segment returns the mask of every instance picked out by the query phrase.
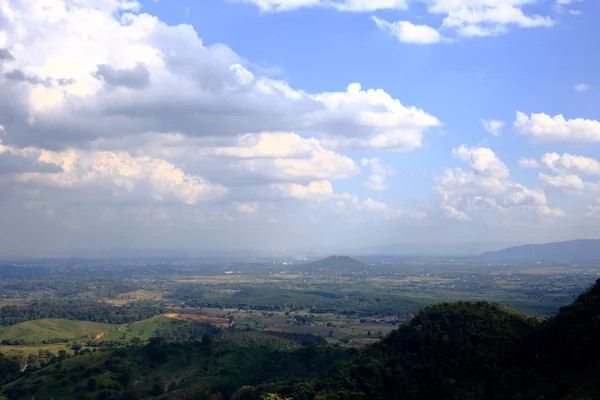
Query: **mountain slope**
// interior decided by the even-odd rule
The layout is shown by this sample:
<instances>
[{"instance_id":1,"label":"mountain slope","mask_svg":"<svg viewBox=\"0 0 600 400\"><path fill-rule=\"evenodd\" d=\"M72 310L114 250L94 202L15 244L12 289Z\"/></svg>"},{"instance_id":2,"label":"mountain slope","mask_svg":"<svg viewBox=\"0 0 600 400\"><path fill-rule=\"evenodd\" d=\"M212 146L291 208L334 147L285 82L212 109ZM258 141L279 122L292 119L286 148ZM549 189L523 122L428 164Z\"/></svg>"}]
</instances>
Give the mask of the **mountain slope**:
<instances>
[{"instance_id":1,"label":"mountain slope","mask_svg":"<svg viewBox=\"0 0 600 400\"><path fill-rule=\"evenodd\" d=\"M443 399L448 400L588 400L600 398L600 343L597 339L600 329L600 279L570 305L563 307L557 316L544 320L527 317L494 303L482 302L439 303L425 308L378 343L358 349L318 344L311 340L294 350L278 350L263 340L246 340L244 331L223 332L207 337L201 332L191 341L170 341L153 338L145 348L132 346L73 357L38 370L27 371L21 378L1 388L13 400L29 399L72 398L78 393L89 399L105 398L218 399L257 399L266 392L277 392L296 400L395 400ZM271 333L255 331L251 335L267 335ZM262 343L250 347L247 343Z\"/></svg>"},{"instance_id":2,"label":"mountain slope","mask_svg":"<svg viewBox=\"0 0 600 400\"><path fill-rule=\"evenodd\" d=\"M526 261L533 262L537 261L542 262L598 262L600 259L600 240L576 240L572 241L541 244L532 244L508 248L503 250L491 252L487 252L481 255L480 258L492 261Z\"/></svg>"}]
</instances>

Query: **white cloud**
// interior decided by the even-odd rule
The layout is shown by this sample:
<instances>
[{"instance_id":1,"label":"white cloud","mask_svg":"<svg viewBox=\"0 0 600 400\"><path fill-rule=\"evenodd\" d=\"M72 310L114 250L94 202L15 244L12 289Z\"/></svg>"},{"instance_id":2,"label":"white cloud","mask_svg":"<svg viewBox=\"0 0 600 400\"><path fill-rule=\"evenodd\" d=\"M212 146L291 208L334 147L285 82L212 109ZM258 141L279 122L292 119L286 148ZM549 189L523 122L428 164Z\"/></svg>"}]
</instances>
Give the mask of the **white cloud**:
<instances>
[{"instance_id":1,"label":"white cloud","mask_svg":"<svg viewBox=\"0 0 600 400\"><path fill-rule=\"evenodd\" d=\"M142 202L149 200L160 202L176 201L186 204L191 204L223 198L228 192L227 188L221 185L212 183L198 176L188 174L167 161L145 156L132 156L125 152L89 151L70 149L59 152L45 150L31 147L19 149L8 146L2 146L0 153L9 153L16 156L33 159L43 164L49 164L60 168L60 172L25 172L5 175L2 183L37 185L67 190L71 189L86 190L91 192L102 188L116 196L135 195L135 200Z\"/></svg>"},{"instance_id":2,"label":"white cloud","mask_svg":"<svg viewBox=\"0 0 600 400\"><path fill-rule=\"evenodd\" d=\"M360 172L359 168L351 158L323 148L319 140L312 138L305 139L295 133L264 133L260 134L249 134L240 136L235 146L213 147L206 147L198 150L198 154L239 159L232 164L235 168L244 172L260 174L282 180L308 181L313 180L344 179L352 177Z\"/></svg>"},{"instance_id":3,"label":"white cloud","mask_svg":"<svg viewBox=\"0 0 600 400\"><path fill-rule=\"evenodd\" d=\"M181 134L194 137L233 136L245 133L276 132L308 132L322 134L330 147L372 148L408 151L421 146L423 135L428 129L442 125L439 120L421 109L404 105L381 89L364 91L359 83L351 83L344 92L309 93L292 88L287 82L257 75L251 71L251 65L224 44L205 46L191 25L168 26L153 16L138 12L131 5L109 0L95 8L92 0L85 0L67 8L67 1L57 1L45 8L38 8L37 2L24 2L9 6L14 17L7 26L7 46L14 58L9 64L11 69L18 72L15 77L0 81L0 118L8 132L19 132L18 136L8 135L7 142L20 145L75 146L90 140L152 132Z\"/></svg>"},{"instance_id":4,"label":"white cloud","mask_svg":"<svg viewBox=\"0 0 600 400\"><path fill-rule=\"evenodd\" d=\"M561 155L554 153L547 153L542 158L542 164L547 168L562 174L589 175L600 175L600 162L597 160L592 158L565 153Z\"/></svg>"},{"instance_id":5,"label":"white cloud","mask_svg":"<svg viewBox=\"0 0 600 400\"><path fill-rule=\"evenodd\" d=\"M339 0L335 1L323 0L234 0L239 2L254 3L262 12L276 12L289 11L305 7L329 7L334 8L340 11L361 12L366 12L384 9L405 9L407 6L406 0Z\"/></svg>"},{"instance_id":6,"label":"white cloud","mask_svg":"<svg viewBox=\"0 0 600 400\"><path fill-rule=\"evenodd\" d=\"M542 157L541 164L547 169L555 173L555 175L551 175L544 173L539 173L539 180L547 187L573 195L582 196L590 200L595 204L600 195L600 182L586 181L579 175L595 176L600 175L600 162L592 158L565 153L561 155L554 153L547 153ZM590 205L588 210L596 206Z\"/></svg>"},{"instance_id":7,"label":"white cloud","mask_svg":"<svg viewBox=\"0 0 600 400\"><path fill-rule=\"evenodd\" d=\"M446 204L442 204L441 207L444 212L444 215L449 219L453 219L461 221L469 220L470 218L465 212L457 210L457 209L451 206Z\"/></svg>"},{"instance_id":8,"label":"white cloud","mask_svg":"<svg viewBox=\"0 0 600 400\"><path fill-rule=\"evenodd\" d=\"M532 219L539 217L555 217L565 215L560 208L550 208L547 204L547 199L543 191L526 187L511 180L509 176L509 169L490 148L470 147L463 145L452 150L455 157L470 164L471 171L465 171L459 168L453 170L447 169L437 180L436 190L442 197L441 206L447 218L466 220L468 216L472 220L476 215L492 223L496 223L498 218L515 220ZM466 213L465 209L469 209L469 214Z\"/></svg>"},{"instance_id":9,"label":"white cloud","mask_svg":"<svg viewBox=\"0 0 600 400\"><path fill-rule=\"evenodd\" d=\"M460 147L452 150L452 154L458 158L469 163L470 167L477 173L486 176L500 178L507 178L509 174L508 168L495 154L490 148L470 148L464 145Z\"/></svg>"},{"instance_id":10,"label":"white cloud","mask_svg":"<svg viewBox=\"0 0 600 400\"><path fill-rule=\"evenodd\" d=\"M403 151L410 151L422 146L423 133L427 130L441 125L439 120L422 110L415 107L406 107L383 90L362 90L361 84L353 83L348 86L346 92L328 92L312 96L326 106L327 111L314 112L311 117L313 126L329 127L325 132L327 138L321 141L324 147L335 149L385 149Z\"/></svg>"},{"instance_id":11,"label":"white cloud","mask_svg":"<svg viewBox=\"0 0 600 400\"><path fill-rule=\"evenodd\" d=\"M519 163L519 166L523 168L538 168L541 166L540 165L537 160L534 159L521 157L518 163Z\"/></svg>"},{"instance_id":12,"label":"white cloud","mask_svg":"<svg viewBox=\"0 0 600 400\"><path fill-rule=\"evenodd\" d=\"M545 142L584 143L595 142L600 142L600 121L579 118L575 119L567 120L560 114L553 117L546 114L531 114L531 116L518 111L514 125L517 132L536 141Z\"/></svg>"},{"instance_id":13,"label":"white cloud","mask_svg":"<svg viewBox=\"0 0 600 400\"><path fill-rule=\"evenodd\" d=\"M493 36L506 32L510 25L526 28L539 27L548 27L553 25L554 21L549 17L537 15L526 15L523 10L523 6L534 3L534 0L473 0L466 3L453 0L433 0L430 4L429 13L445 15L441 28L456 30L459 36Z\"/></svg>"},{"instance_id":14,"label":"white cloud","mask_svg":"<svg viewBox=\"0 0 600 400\"><path fill-rule=\"evenodd\" d=\"M494 136L499 136L503 127L504 127L504 123L503 121L493 120L489 120L489 121L482 119L481 122L485 130L490 134Z\"/></svg>"},{"instance_id":15,"label":"white cloud","mask_svg":"<svg viewBox=\"0 0 600 400\"><path fill-rule=\"evenodd\" d=\"M408 21L389 22L385 20L372 16L371 18L376 24L378 28L387 32L388 32L402 42L418 44L430 44L437 43L443 40L441 35L436 29L426 25L416 25Z\"/></svg>"},{"instance_id":16,"label":"white cloud","mask_svg":"<svg viewBox=\"0 0 600 400\"><path fill-rule=\"evenodd\" d=\"M398 208L389 205L383 202L377 201L369 197L366 199L362 200L357 196L346 192L333 195L331 206L338 213L349 212L347 213L355 222L366 221L365 220L372 222L372 213L376 214L386 219L399 218L402 214L402 210ZM355 212L368 212L368 215L361 217L361 213Z\"/></svg>"},{"instance_id":17,"label":"white cloud","mask_svg":"<svg viewBox=\"0 0 600 400\"><path fill-rule=\"evenodd\" d=\"M364 167L371 167L371 173L367 179L364 184L369 190L378 191L386 191L389 187L387 181L387 177L394 174L396 172L391 168L381 163L381 161L377 158L370 158L372 159L363 158L361 161L361 165Z\"/></svg>"},{"instance_id":18,"label":"white cloud","mask_svg":"<svg viewBox=\"0 0 600 400\"><path fill-rule=\"evenodd\" d=\"M579 84L575 85L574 89L578 92L585 92L590 90L591 89L591 85L583 83L581 84Z\"/></svg>"},{"instance_id":19,"label":"white cloud","mask_svg":"<svg viewBox=\"0 0 600 400\"><path fill-rule=\"evenodd\" d=\"M331 182L326 180L322 181L313 181L305 185L292 183L272 184L270 185L270 189L273 194L287 198L306 200L324 200L333 197L334 193Z\"/></svg>"},{"instance_id":20,"label":"white cloud","mask_svg":"<svg viewBox=\"0 0 600 400\"><path fill-rule=\"evenodd\" d=\"M573 174L552 176L546 174L540 173L539 176L540 181L545 185L553 188L559 190L564 190L568 191L575 190L585 190L585 184L583 180L578 176Z\"/></svg>"},{"instance_id":21,"label":"white cloud","mask_svg":"<svg viewBox=\"0 0 600 400\"><path fill-rule=\"evenodd\" d=\"M510 26L525 28L542 27L550 27L555 23L551 17L534 14L529 14L525 12L526 7L536 3L536 0L470 0L466 1L448 0L339 0L335 1L325 0L236 0L242 2L253 3L261 10L267 12L278 12L289 11L304 7L331 7L340 11L361 12L369 12L386 9L406 9L409 3L423 3L428 13L435 16L442 16L443 20L440 30L426 25L416 25L408 21L388 22L378 18L374 18L379 27L389 31L400 40L406 42L423 44L436 43L444 40L439 32L441 30L454 31L458 37L493 36L507 32Z\"/></svg>"},{"instance_id":22,"label":"white cloud","mask_svg":"<svg viewBox=\"0 0 600 400\"><path fill-rule=\"evenodd\" d=\"M385 203L379 202L374 201L372 198L367 198L367 199L363 201L363 204L367 209L375 211L384 211L387 209L387 205Z\"/></svg>"},{"instance_id":23,"label":"white cloud","mask_svg":"<svg viewBox=\"0 0 600 400\"><path fill-rule=\"evenodd\" d=\"M253 214L257 212L260 206L258 203L254 202L255 203L234 203L235 206L238 212L238 213L245 214Z\"/></svg>"},{"instance_id":24,"label":"white cloud","mask_svg":"<svg viewBox=\"0 0 600 400\"><path fill-rule=\"evenodd\" d=\"M583 13L579 10L575 9L570 9L572 10L568 10L569 14L574 15L580 15Z\"/></svg>"}]
</instances>

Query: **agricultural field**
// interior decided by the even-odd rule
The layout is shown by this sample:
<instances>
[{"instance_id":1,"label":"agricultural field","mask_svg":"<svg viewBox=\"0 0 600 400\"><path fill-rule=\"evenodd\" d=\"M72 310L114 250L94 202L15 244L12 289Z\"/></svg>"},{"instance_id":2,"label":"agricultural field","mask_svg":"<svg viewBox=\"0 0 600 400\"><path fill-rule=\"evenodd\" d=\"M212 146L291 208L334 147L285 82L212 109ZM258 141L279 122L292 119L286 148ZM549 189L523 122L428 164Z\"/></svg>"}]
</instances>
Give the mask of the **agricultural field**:
<instances>
[{"instance_id":1,"label":"agricultural field","mask_svg":"<svg viewBox=\"0 0 600 400\"><path fill-rule=\"evenodd\" d=\"M5 269L0 286L0 341L15 348L28 344L36 347L91 340L93 345L116 345L134 340L146 341L158 334L164 335L192 323L207 323L216 328L317 335L333 343L354 344L376 340L385 335L427 305L442 301L486 300L503 304L525 314L542 317L552 315L562 306L570 302L600 275L599 266L537 265L485 265L467 260L358 260L334 256L334 262L298 263L270 261L261 263L188 261L178 262L109 264L25 265Z\"/></svg>"}]
</instances>

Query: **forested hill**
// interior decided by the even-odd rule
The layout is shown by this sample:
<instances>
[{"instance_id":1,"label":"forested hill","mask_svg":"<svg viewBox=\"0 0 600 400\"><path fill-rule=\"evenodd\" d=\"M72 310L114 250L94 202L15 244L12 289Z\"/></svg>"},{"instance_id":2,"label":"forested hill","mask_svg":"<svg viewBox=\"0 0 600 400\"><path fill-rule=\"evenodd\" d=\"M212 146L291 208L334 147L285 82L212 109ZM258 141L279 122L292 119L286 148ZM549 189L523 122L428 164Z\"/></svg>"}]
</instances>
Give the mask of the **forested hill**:
<instances>
[{"instance_id":1,"label":"forested hill","mask_svg":"<svg viewBox=\"0 0 600 400\"><path fill-rule=\"evenodd\" d=\"M37 398L130 399L145 398L223 400L256 400L269 393L278 393L284 397L270 396L269 399L288 398L295 400L417 400L428 399L451 400L590 400L600 398L600 340L600 279L571 304L561 309L558 315L547 320L528 317L494 303L482 302L439 303L425 308L378 343L360 348L335 346L305 338L286 336L264 331L207 330L208 326L188 325L176 332L152 339L147 345L81 353L77 356L56 361L37 370L27 369L20 378L2 387L3 393L14 400ZM18 376L18 366L8 359L0 360Z\"/></svg>"},{"instance_id":2,"label":"forested hill","mask_svg":"<svg viewBox=\"0 0 600 400\"><path fill-rule=\"evenodd\" d=\"M542 244L532 244L508 248L503 250L485 253L480 256L482 259L494 261L506 261L545 262L594 262L600 259L600 240L575 240L573 241L561 242Z\"/></svg>"}]
</instances>

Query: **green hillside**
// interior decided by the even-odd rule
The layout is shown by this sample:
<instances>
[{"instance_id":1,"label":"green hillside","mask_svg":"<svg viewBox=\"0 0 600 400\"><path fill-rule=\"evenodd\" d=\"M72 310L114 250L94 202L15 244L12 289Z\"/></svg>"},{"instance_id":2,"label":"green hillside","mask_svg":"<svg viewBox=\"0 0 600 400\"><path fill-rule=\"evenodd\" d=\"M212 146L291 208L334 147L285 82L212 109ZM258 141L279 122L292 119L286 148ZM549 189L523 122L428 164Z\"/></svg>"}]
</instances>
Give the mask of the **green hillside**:
<instances>
[{"instance_id":1,"label":"green hillside","mask_svg":"<svg viewBox=\"0 0 600 400\"><path fill-rule=\"evenodd\" d=\"M0 389L12 400L30 399L33 395L40 400L53 398L112 399L158 398L165 399L228 399L235 400L258 399L265 393L276 392L295 400L414 400L429 399L452 400L591 400L600 398L600 342L597 338L600 327L600 279L555 317L545 320L528 317L494 303L482 302L439 303L425 308L378 343L357 349L325 344L306 337L278 336L268 332L210 330L207 324L181 325L158 317L126 327L131 335L145 335L157 326L164 330L172 329L173 334L150 339L146 346L128 346L110 350L91 351L24 372L18 380L18 365L12 365L13 379Z\"/></svg>"},{"instance_id":2,"label":"green hillside","mask_svg":"<svg viewBox=\"0 0 600 400\"><path fill-rule=\"evenodd\" d=\"M12 326L0 329L0 340L15 341L22 340L31 344L40 344L51 340L62 339L66 340L89 339L95 339L102 341L122 340L137 337L144 340L154 336L159 332L170 332L179 327L189 324L189 322L170 318L164 315L160 315L144 320L127 324L118 325L58 319L46 319L23 322Z\"/></svg>"},{"instance_id":3,"label":"green hillside","mask_svg":"<svg viewBox=\"0 0 600 400\"><path fill-rule=\"evenodd\" d=\"M40 342L52 339L76 339L86 337L93 337L114 327L114 325L99 323L58 319L43 319L20 323L12 326L0 329L0 340L23 340L31 342Z\"/></svg>"},{"instance_id":4,"label":"green hillside","mask_svg":"<svg viewBox=\"0 0 600 400\"><path fill-rule=\"evenodd\" d=\"M137 337L143 339L147 339L159 332L170 332L179 327L189 324L191 322L170 318L164 315L159 315L154 317L129 324L117 326L118 327L113 326L113 329L108 331L108 333L99 340L104 341L132 339L130 338Z\"/></svg>"}]
</instances>

